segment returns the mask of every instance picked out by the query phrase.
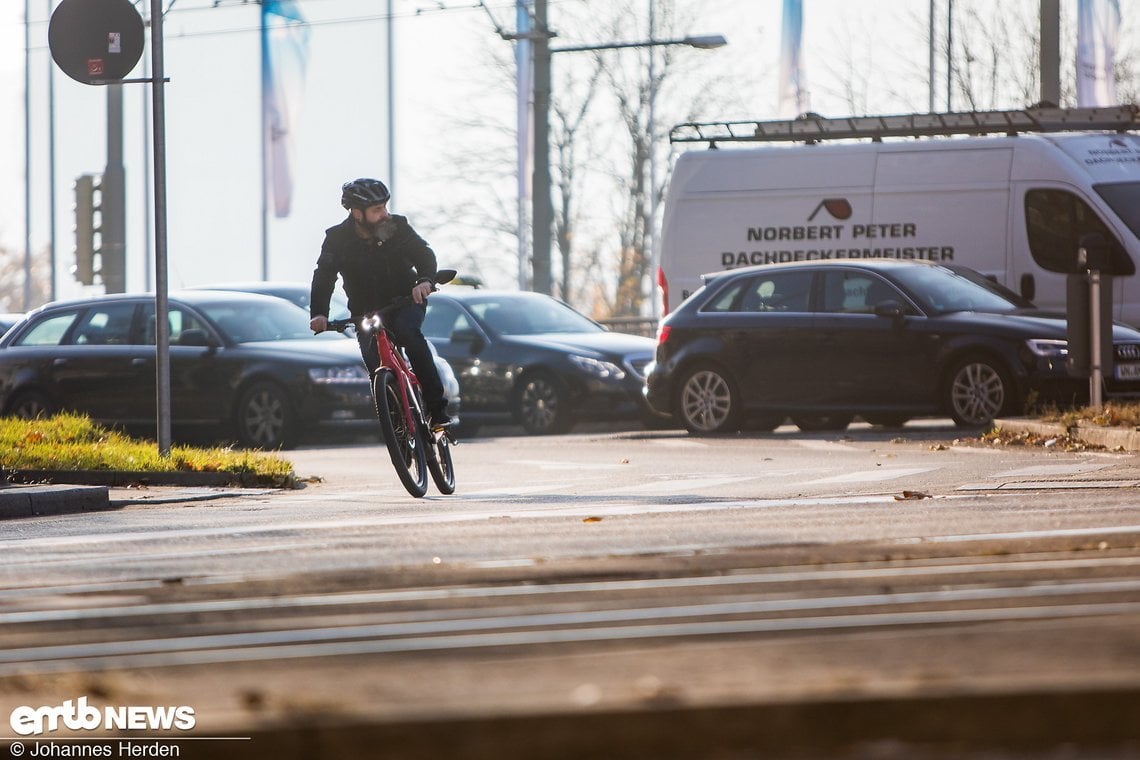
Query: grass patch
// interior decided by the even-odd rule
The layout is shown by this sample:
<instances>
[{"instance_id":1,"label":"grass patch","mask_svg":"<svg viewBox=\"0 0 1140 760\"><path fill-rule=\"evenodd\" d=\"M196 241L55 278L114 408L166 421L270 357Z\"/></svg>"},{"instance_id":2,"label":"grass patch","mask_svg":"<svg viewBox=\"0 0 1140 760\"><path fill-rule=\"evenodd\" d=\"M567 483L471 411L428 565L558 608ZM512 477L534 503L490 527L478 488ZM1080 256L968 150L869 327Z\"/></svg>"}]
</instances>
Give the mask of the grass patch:
<instances>
[{"instance_id":1,"label":"grass patch","mask_svg":"<svg viewBox=\"0 0 1140 760\"><path fill-rule=\"evenodd\" d=\"M10 470L29 470L228 473L252 476L262 483L282 486L293 482L292 463L272 454L223 448L197 448L186 446L173 446L169 457L160 456L155 442L129 438L123 433L95 425L88 417L65 413L53 417L30 420L0 417L0 466Z\"/></svg>"}]
</instances>

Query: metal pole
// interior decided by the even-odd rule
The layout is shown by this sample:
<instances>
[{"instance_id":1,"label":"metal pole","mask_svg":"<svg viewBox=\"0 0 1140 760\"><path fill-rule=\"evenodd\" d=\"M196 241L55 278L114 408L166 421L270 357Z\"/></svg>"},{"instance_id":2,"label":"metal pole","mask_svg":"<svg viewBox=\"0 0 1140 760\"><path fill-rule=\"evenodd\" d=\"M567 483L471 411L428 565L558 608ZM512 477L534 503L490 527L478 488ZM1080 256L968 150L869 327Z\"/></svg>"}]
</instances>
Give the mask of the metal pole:
<instances>
[{"instance_id":1,"label":"metal pole","mask_svg":"<svg viewBox=\"0 0 1140 760\"><path fill-rule=\"evenodd\" d=\"M930 0L928 17L929 29L928 35L929 39L929 51L928 70L929 90L928 109L931 114L935 109L935 8L936 0Z\"/></svg>"},{"instance_id":2,"label":"metal pole","mask_svg":"<svg viewBox=\"0 0 1140 760\"><path fill-rule=\"evenodd\" d=\"M268 281L268 243L269 229L268 218L269 214L268 185L270 138L268 134L269 126L266 112L267 80L269 73L267 29L264 4L260 11L260 87L261 91L260 112L261 138L261 280Z\"/></svg>"},{"instance_id":3,"label":"metal pole","mask_svg":"<svg viewBox=\"0 0 1140 760\"><path fill-rule=\"evenodd\" d=\"M656 48L652 45L646 49L649 55L648 64L647 145L649 165L649 217L646 231L650 260L650 291L651 317L656 321L661 316L662 306L657 295L657 274L659 266L658 237L656 230L658 205L657 180L657 153L655 144L656 118L655 109L657 91L655 62L656 56ZM649 40L656 40L655 7L655 0L649 0Z\"/></svg>"},{"instance_id":4,"label":"metal pole","mask_svg":"<svg viewBox=\"0 0 1140 760\"><path fill-rule=\"evenodd\" d=\"M395 63L394 48L395 42L393 0L387 0L387 120L387 149L388 185L390 193L395 194L396 178L396 154L395 99L394 95L395 81L394 67Z\"/></svg>"},{"instance_id":5,"label":"metal pole","mask_svg":"<svg viewBox=\"0 0 1140 760\"><path fill-rule=\"evenodd\" d=\"M527 290L529 285L530 221L528 211L530 203L530 161L532 141L529 126L531 118L532 70L532 45L528 36L531 32L531 18L527 0L516 0L517 36L516 44L517 110L517 221L518 225L517 268L517 282L519 290Z\"/></svg>"},{"instance_id":6,"label":"metal pole","mask_svg":"<svg viewBox=\"0 0 1140 760\"><path fill-rule=\"evenodd\" d=\"M532 286L534 291L550 295L551 291L551 246L553 215L550 191L549 138L549 106L551 91L551 60L550 41L547 20L547 0L535 0L534 51L534 162L532 189L533 239Z\"/></svg>"},{"instance_id":7,"label":"metal pole","mask_svg":"<svg viewBox=\"0 0 1140 760\"><path fill-rule=\"evenodd\" d=\"M52 56L48 55L48 131L49 153L48 190L49 206L49 278L49 300L56 301L57 285L57 252L56 239L57 207L55 193L56 167L56 149L54 67ZM52 0L47 0L48 12L50 16Z\"/></svg>"},{"instance_id":8,"label":"metal pole","mask_svg":"<svg viewBox=\"0 0 1140 760\"><path fill-rule=\"evenodd\" d=\"M25 246L24 257L23 311L31 310L32 243L31 238L32 217L31 208L31 158L32 154L31 135L31 96L30 51L31 47L30 32L30 11L29 0L25 0L24 9L25 42L24 117L25 190L24 241Z\"/></svg>"},{"instance_id":9,"label":"metal pole","mask_svg":"<svg viewBox=\"0 0 1140 760\"><path fill-rule=\"evenodd\" d=\"M1099 410L1103 407L1102 388L1103 381L1102 374L1101 329L1101 271L1092 268L1089 273L1090 329L1091 344L1090 349L1090 404L1093 409Z\"/></svg>"},{"instance_id":10,"label":"metal pole","mask_svg":"<svg viewBox=\"0 0 1140 760\"><path fill-rule=\"evenodd\" d=\"M946 59L947 63L946 80L946 112L952 112L952 85L953 63L953 0L948 0L947 29L946 33L947 45Z\"/></svg>"},{"instance_id":11,"label":"metal pole","mask_svg":"<svg viewBox=\"0 0 1140 760\"><path fill-rule=\"evenodd\" d=\"M1040 0L1040 60L1041 82L1041 101L1060 106L1060 0Z\"/></svg>"},{"instance_id":12,"label":"metal pole","mask_svg":"<svg viewBox=\"0 0 1140 760\"><path fill-rule=\"evenodd\" d=\"M152 99L154 146L155 272L156 358L157 409L158 427L157 432L159 455L169 457L171 450L171 434L170 405L171 397L169 345L167 248L165 137L164 49L162 0L151 0L152 60Z\"/></svg>"},{"instance_id":13,"label":"metal pole","mask_svg":"<svg viewBox=\"0 0 1140 760\"><path fill-rule=\"evenodd\" d=\"M143 204L147 203L151 197L151 173L146 167L151 161L151 127L150 110L146 106L146 94L144 89L142 109L143 120L142 141L143 154L142 158ZM144 290L149 292L152 288L153 279L152 275L154 258L153 229L150 214L143 214L144 220L144 247L143 266ZM150 70L151 66L149 57L143 54L144 78L150 79L151 74Z\"/></svg>"},{"instance_id":14,"label":"metal pole","mask_svg":"<svg viewBox=\"0 0 1140 760\"><path fill-rule=\"evenodd\" d=\"M106 166L102 177L101 202L101 273L106 293L125 293L125 172L123 164L123 98L122 85L113 84L106 87L107 124L107 151Z\"/></svg>"}]
</instances>

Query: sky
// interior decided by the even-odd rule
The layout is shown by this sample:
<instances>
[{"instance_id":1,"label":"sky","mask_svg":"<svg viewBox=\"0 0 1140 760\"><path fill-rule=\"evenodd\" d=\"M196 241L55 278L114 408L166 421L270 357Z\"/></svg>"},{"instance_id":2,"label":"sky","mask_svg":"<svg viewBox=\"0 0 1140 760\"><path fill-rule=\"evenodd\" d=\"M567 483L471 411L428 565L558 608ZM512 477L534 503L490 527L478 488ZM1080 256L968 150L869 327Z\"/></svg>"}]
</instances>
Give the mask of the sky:
<instances>
[{"instance_id":1,"label":"sky","mask_svg":"<svg viewBox=\"0 0 1140 760\"><path fill-rule=\"evenodd\" d=\"M496 48L509 53L509 44L496 36L491 16L509 30L514 26L513 2L488 0L489 13L472 1L395 0L395 113L397 157L394 174L387 161L386 33L380 0L298 0L312 30L298 135L295 195L289 218L269 220L270 280L309 280L325 229L343 219L338 187L348 178L373 175L394 184L393 210L406 215L436 250L442 266L482 257L481 275L493 285L514 287L514 249L484 250L454 221L468 209L482 178L456 183L455 152L500 151L504 171L513 167L514 151L482 142L467 129L467 114L489 106L513 125L514 98L502 88L493 96L497 75L487 61ZM165 20L168 237L170 288L261 277L261 203L259 7L233 0L177 0ZM813 111L846 116L852 102L893 114L926 105L924 19L929 0L805 0L803 52ZM105 91L73 81L54 70L55 176L49 179L47 18L58 0L31 0L32 144L32 246L38 251L52 239L48 198L56 203L57 298L84 293L71 278L73 181L80 174L101 172L105 162ZM739 81L739 113L708 113L708 118L775 118L781 0L703 0L687 34L723 33L730 45L715 51L691 51L723 73L724 83ZM22 252L24 240L24 29L22 1L6 0L0 6L0 169L0 248ZM125 154L127 193L127 290L140 291L151 285L150 201L147 195L150 86L125 85ZM550 0L550 24L555 29L583 4L579 0ZM853 89L840 79L856 53L872 75ZM587 66L586 56L556 54L555 67ZM633 26L623 39L645 39L647 30ZM601 43L562 35L557 44ZM142 62L132 75L143 76Z\"/></svg>"}]
</instances>

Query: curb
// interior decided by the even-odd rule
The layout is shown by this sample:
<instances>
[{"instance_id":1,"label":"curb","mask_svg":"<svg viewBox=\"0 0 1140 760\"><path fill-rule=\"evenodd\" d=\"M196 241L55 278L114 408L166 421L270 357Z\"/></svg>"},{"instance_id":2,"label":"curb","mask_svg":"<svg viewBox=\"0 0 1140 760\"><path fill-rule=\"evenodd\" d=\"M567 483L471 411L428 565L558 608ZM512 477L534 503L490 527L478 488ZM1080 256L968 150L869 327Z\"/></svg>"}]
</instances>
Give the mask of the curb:
<instances>
[{"instance_id":1,"label":"curb","mask_svg":"<svg viewBox=\"0 0 1140 760\"><path fill-rule=\"evenodd\" d=\"M1028 418L994 419L993 427L1004 431L1016 433L1027 433L1044 437L1054 437L1067 436L1088 444L1102 446L1106 449L1120 451L1140 451L1140 430L1117 427L1107 427L1099 426L1083 421L1071 427L1058 423L1043 422Z\"/></svg>"},{"instance_id":2,"label":"curb","mask_svg":"<svg viewBox=\"0 0 1140 760\"><path fill-rule=\"evenodd\" d=\"M250 474L178 472L74 471L33 470L0 470L0 520L79 513L116 509L133 504L199 501L247 494L254 495L292 487L292 479L286 485L266 485ZM126 499L121 492L112 500L110 490L140 487L173 487L181 489L173 493L158 493L141 491Z\"/></svg>"},{"instance_id":3,"label":"curb","mask_svg":"<svg viewBox=\"0 0 1140 760\"><path fill-rule=\"evenodd\" d=\"M267 483L251 473L203 472L176 471L170 472L101 470L5 470L0 473L11 484L61 484L99 486L121 488L135 486L218 487L266 487L287 488L293 485L291 477L286 483Z\"/></svg>"},{"instance_id":4,"label":"curb","mask_svg":"<svg viewBox=\"0 0 1140 760\"><path fill-rule=\"evenodd\" d=\"M79 512L107 510L115 507L110 503L108 487L102 486L46 485L22 486L9 486L0 484L0 520L67 514Z\"/></svg>"}]
</instances>

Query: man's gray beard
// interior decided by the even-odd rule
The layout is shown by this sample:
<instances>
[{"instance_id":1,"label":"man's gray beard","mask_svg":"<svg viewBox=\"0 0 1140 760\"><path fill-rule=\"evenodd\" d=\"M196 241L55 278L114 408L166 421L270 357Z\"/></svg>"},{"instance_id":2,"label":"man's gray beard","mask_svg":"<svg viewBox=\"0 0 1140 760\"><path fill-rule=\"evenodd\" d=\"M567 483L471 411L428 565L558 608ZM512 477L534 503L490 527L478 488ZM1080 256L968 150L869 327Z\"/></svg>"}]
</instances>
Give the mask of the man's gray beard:
<instances>
[{"instance_id":1,"label":"man's gray beard","mask_svg":"<svg viewBox=\"0 0 1140 760\"><path fill-rule=\"evenodd\" d=\"M391 216L375 224L368 223L364 218L356 222L359 229L371 238L376 240L381 243L392 237L396 230L396 222Z\"/></svg>"}]
</instances>

